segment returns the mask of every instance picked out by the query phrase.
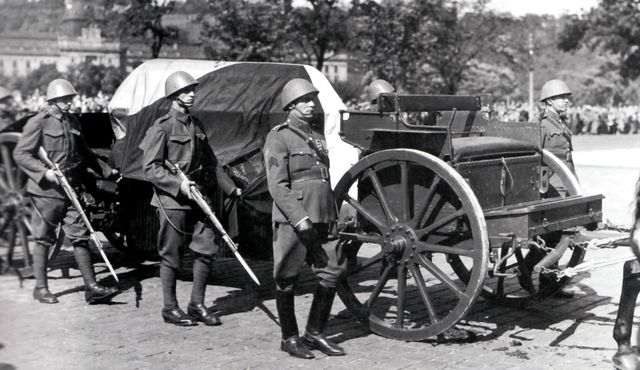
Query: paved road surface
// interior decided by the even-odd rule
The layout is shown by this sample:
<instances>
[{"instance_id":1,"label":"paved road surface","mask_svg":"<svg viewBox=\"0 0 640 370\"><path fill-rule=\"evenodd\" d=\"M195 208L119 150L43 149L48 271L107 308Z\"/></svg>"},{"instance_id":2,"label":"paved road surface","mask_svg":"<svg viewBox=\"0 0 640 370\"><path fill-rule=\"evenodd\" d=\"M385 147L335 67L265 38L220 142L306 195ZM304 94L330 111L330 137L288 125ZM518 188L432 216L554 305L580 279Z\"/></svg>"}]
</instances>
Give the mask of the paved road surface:
<instances>
[{"instance_id":1,"label":"paved road surface","mask_svg":"<svg viewBox=\"0 0 640 370\"><path fill-rule=\"evenodd\" d=\"M621 261L576 277L568 288L576 293L573 299L549 299L520 308L512 308L479 298L470 314L458 325L460 336L453 335L439 341L407 342L389 339L373 334L344 313L344 307L338 299L332 311L329 329L331 335L346 348L347 356L334 358L320 355L313 361L295 360L279 350L279 337L270 262L249 261L264 285L256 290L234 260L217 261L207 292L207 302L222 312L223 326L212 328L203 326L180 328L164 324L160 316L161 292L157 263L149 263L139 269L119 268L121 294L110 305L88 306L84 303L81 279L77 270L71 269L70 278L63 278L59 269L51 272L51 289L62 301L56 305L35 304L30 296L35 282L27 279L21 289L14 274L0 275L0 370L19 369L236 369L253 368L276 369L291 368L374 369L610 369L615 346L611 333L616 313L621 282ZM601 166L616 161L621 152L611 150L615 145L599 149L588 143L582 148L580 139L576 142L578 170L584 189L607 194L606 210L618 222L623 222L628 212L623 205L633 190L638 167ZM300 325L304 325L311 301L312 277L306 273L296 298ZM587 259L602 260L630 255L626 248L588 251ZM183 307L187 304L190 286L187 270L178 285L179 299ZM114 284L103 265L99 264L99 277L106 284Z\"/></svg>"}]
</instances>

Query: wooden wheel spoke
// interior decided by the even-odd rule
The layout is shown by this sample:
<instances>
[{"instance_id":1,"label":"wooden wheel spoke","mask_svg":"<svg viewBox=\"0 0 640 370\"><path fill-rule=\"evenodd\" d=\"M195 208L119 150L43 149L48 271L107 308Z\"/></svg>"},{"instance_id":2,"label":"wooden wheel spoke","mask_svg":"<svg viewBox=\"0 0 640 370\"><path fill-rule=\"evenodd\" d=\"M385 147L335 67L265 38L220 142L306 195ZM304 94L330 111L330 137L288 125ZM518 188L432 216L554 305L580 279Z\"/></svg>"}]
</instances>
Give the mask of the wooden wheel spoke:
<instances>
[{"instance_id":1,"label":"wooden wheel spoke","mask_svg":"<svg viewBox=\"0 0 640 370\"><path fill-rule=\"evenodd\" d=\"M386 228L382 222L381 222L367 210L361 204L351 197L347 195L344 200L350 205L361 215L375 226L378 230L382 231Z\"/></svg>"},{"instance_id":2,"label":"wooden wheel spoke","mask_svg":"<svg viewBox=\"0 0 640 370\"><path fill-rule=\"evenodd\" d=\"M431 252L451 254L458 255L469 256L473 256L474 252L473 250L465 249L466 248L453 247L444 245L434 244L421 241L416 243L418 252Z\"/></svg>"},{"instance_id":3,"label":"wooden wheel spoke","mask_svg":"<svg viewBox=\"0 0 640 370\"><path fill-rule=\"evenodd\" d=\"M381 244L381 236L377 235L372 235L356 233L342 232L339 233L341 239L344 240L348 240L359 241L365 243L370 243Z\"/></svg>"},{"instance_id":4,"label":"wooden wheel spoke","mask_svg":"<svg viewBox=\"0 0 640 370\"><path fill-rule=\"evenodd\" d=\"M465 297L465 294L444 272L424 256L420 255L419 258L420 264L452 291L461 299Z\"/></svg>"},{"instance_id":5,"label":"wooden wheel spoke","mask_svg":"<svg viewBox=\"0 0 640 370\"><path fill-rule=\"evenodd\" d=\"M12 165L13 162L11 152L10 154L9 148L5 145L0 145L0 152L2 160L3 166L6 176L7 181L10 188L15 189L14 175L14 171L16 171Z\"/></svg>"},{"instance_id":6,"label":"wooden wheel spoke","mask_svg":"<svg viewBox=\"0 0 640 370\"><path fill-rule=\"evenodd\" d=\"M434 222L430 224L424 228L416 231L418 238L421 239L425 236L442 227L448 224L458 218L463 216L465 213L464 208L457 211Z\"/></svg>"},{"instance_id":7,"label":"wooden wheel spoke","mask_svg":"<svg viewBox=\"0 0 640 370\"><path fill-rule=\"evenodd\" d=\"M368 268L373 265L381 261L381 259L383 255L383 251L380 251L373 256L365 259L365 260L360 263L359 263L351 270L348 272L351 274L359 273L361 271Z\"/></svg>"},{"instance_id":8,"label":"wooden wheel spoke","mask_svg":"<svg viewBox=\"0 0 640 370\"><path fill-rule=\"evenodd\" d=\"M21 222L22 224L26 229L29 235L33 234L32 233L31 225L30 221L26 216L22 216L21 218Z\"/></svg>"},{"instance_id":9,"label":"wooden wheel spoke","mask_svg":"<svg viewBox=\"0 0 640 370\"><path fill-rule=\"evenodd\" d=\"M5 176L2 174L0 174L0 191L4 193L8 192L11 188L5 179Z\"/></svg>"},{"instance_id":10,"label":"wooden wheel spoke","mask_svg":"<svg viewBox=\"0 0 640 370\"><path fill-rule=\"evenodd\" d=\"M405 266L401 264L398 267L398 276L397 299L397 319L395 325L398 328L404 328L404 312L406 296L407 271Z\"/></svg>"},{"instance_id":11,"label":"wooden wheel spoke","mask_svg":"<svg viewBox=\"0 0 640 370\"><path fill-rule=\"evenodd\" d=\"M379 296L387 282L389 278L390 272L394 267L393 265L387 265L381 275L374 289L369 297L365 303L365 305L369 310L375 301Z\"/></svg>"},{"instance_id":12,"label":"wooden wheel spoke","mask_svg":"<svg viewBox=\"0 0 640 370\"><path fill-rule=\"evenodd\" d=\"M409 167L407 162L401 162L400 167L401 171L400 178L400 198L401 216L404 221L409 221L411 212L409 181Z\"/></svg>"},{"instance_id":13,"label":"wooden wheel spoke","mask_svg":"<svg viewBox=\"0 0 640 370\"><path fill-rule=\"evenodd\" d=\"M391 209L389 202L384 191L383 187L377 174L373 169L369 169L365 172L366 176L370 179L382 208L387 218L391 222L397 222L398 219Z\"/></svg>"},{"instance_id":14,"label":"wooden wheel spoke","mask_svg":"<svg viewBox=\"0 0 640 370\"><path fill-rule=\"evenodd\" d=\"M13 255L15 248L16 243L17 229L15 225L11 224L10 225L9 235L8 242L8 250L7 254L8 262L9 265L13 265Z\"/></svg>"},{"instance_id":15,"label":"wooden wheel spoke","mask_svg":"<svg viewBox=\"0 0 640 370\"><path fill-rule=\"evenodd\" d=\"M414 215L410 222L410 225L415 228L424 217L434 196L437 187L441 180L439 177L434 177L433 181L427 192L427 193L424 197L424 201L419 209Z\"/></svg>"},{"instance_id":16,"label":"wooden wheel spoke","mask_svg":"<svg viewBox=\"0 0 640 370\"><path fill-rule=\"evenodd\" d=\"M419 267L414 264L410 264L409 268L418 287L418 291L427 310L430 319L432 324L437 323L439 320L434 306L429 296L427 288L422 274Z\"/></svg>"}]
</instances>

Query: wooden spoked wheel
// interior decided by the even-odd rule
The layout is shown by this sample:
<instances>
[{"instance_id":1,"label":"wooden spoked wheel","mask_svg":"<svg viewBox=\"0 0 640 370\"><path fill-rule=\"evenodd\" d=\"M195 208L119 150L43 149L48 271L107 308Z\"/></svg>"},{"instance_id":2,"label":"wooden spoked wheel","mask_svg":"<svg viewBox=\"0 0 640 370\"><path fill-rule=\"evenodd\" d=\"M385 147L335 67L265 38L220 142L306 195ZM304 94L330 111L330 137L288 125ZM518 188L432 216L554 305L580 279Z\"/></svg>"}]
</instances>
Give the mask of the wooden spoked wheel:
<instances>
[{"instance_id":1,"label":"wooden spoked wheel","mask_svg":"<svg viewBox=\"0 0 640 370\"><path fill-rule=\"evenodd\" d=\"M378 334L395 339L415 341L435 336L454 326L470 309L481 291L486 273L489 245L486 226L480 205L465 180L452 168L437 157L421 151L406 149L392 149L374 153L360 160L344 175L335 188L336 198L342 214L353 212L350 225L340 233L341 243L348 260L348 272L339 289L339 295L349 310ZM458 280L447 261L451 256L456 256L472 267L467 281Z\"/></svg>"},{"instance_id":2,"label":"wooden spoked wheel","mask_svg":"<svg viewBox=\"0 0 640 370\"><path fill-rule=\"evenodd\" d=\"M30 237L31 233L30 219L32 210L32 205L25 193L27 177L16 164L13 158L13 151L21 133L1 133L0 138L0 237L3 243L7 243L8 249L6 258L9 266L17 269L22 277L31 276L33 272L32 267L32 258L30 246L33 242ZM64 238L62 230L58 228L58 242L50 251L50 258L57 254ZM20 250L22 258L19 263L15 257Z\"/></svg>"},{"instance_id":3,"label":"wooden spoked wheel","mask_svg":"<svg viewBox=\"0 0 640 370\"><path fill-rule=\"evenodd\" d=\"M571 277L564 277L557 281L554 276L542 276L542 283L540 274L532 271L533 267L547 254L533 248L524 248L521 257L531 273L531 283L521 276L515 277L489 277L485 279L482 295L486 298L494 300L502 304L514 306L521 306L529 302L533 299L543 299L551 296L559 291L570 282ZM555 156L546 150L543 150L543 162L554 174L546 195L548 197L563 197L582 194L582 190L576 178L568 167ZM583 261L585 253L583 248L573 247L565 252L558 265L553 269L562 269L576 266ZM453 255L449 262L456 273L462 280L467 281L470 277L471 265ZM570 240L571 235L561 232L557 232L541 236L546 242L545 248L553 248ZM518 266L518 256L514 254L506 259L500 267L505 271L511 271ZM499 246L491 246L497 248L498 258L504 256L507 250L501 250Z\"/></svg>"}]
</instances>

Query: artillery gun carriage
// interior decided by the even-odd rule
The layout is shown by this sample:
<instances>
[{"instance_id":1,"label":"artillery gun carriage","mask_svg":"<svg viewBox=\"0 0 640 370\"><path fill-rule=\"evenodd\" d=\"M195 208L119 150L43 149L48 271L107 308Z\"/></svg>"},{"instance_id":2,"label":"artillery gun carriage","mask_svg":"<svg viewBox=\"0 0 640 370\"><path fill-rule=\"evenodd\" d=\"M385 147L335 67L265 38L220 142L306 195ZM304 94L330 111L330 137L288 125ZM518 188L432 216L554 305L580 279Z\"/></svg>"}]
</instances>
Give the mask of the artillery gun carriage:
<instances>
[{"instance_id":1,"label":"artillery gun carriage","mask_svg":"<svg viewBox=\"0 0 640 370\"><path fill-rule=\"evenodd\" d=\"M582 228L594 228L601 219L602 195L583 196L578 180L559 159L540 147L540 128L538 124L502 122L491 118L491 110L483 108L482 96L403 95L392 93L379 94L373 111L341 111L341 139L361 149L361 159L336 183L335 192L341 212L343 228L340 234L349 257L349 273L339 292L344 304L375 332L388 337L405 340L422 340L439 334L455 325L466 315L480 295L504 304L522 304L533 298L544 298L556 293L569 281L568 276L557 280L554 271L579 264L585 252L572 241Z\"/></svg>"}]
</instances>

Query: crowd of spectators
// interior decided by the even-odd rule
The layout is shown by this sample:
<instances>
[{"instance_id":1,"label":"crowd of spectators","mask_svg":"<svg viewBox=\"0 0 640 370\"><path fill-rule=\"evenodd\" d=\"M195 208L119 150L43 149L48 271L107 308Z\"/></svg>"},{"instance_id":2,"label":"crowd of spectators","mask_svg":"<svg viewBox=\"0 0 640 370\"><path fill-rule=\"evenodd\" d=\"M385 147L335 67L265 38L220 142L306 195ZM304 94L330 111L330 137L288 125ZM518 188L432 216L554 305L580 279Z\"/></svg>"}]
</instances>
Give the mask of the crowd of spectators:
<instances>
[{"instance_id":1,"label":"crowd of spectators","mask_svg":"<svg viewBox=\"0 0 640 370\"><path fill-rule=\"evenodd\" d=\"M579 106L570 106L566 113L564 118L573 134L617 134L615 133L628 134L630 133L637 134L640 128L640 106L619 106L609 107L601 106L581 105ZM513 122L532 121L537 122L540 116L541 112L538 107L533 119L530 119L527 104L520 102L511 103L499 102L493 105L494 116L499 120Z\"/></svg>"},{"instance_id":2,"label":"crowd of spectators","mask_svg":"<svg viewBox=\"0 0 640 370\"><path fill-rule=\"evenodd\" d=\"M18 93L14 94L13 104L18 118L24 115L27 115L39 111L46 106L45 94L37 89L32 94L23 96ZM75 96L71 110L76 113L107 112L107 106L109 102L110 96L102 93L101 91L95 96L88 96L81 94Z\"/></svg>"},{"instance_id":3,"label":"crowd of spectators","mask_svg":"<svg viewBox=\"0 0 640 370\"><path fill-rule=\"evenodd\" d=\"M621 106L611 107L582 105L580 106L571 106L566 113L565 120L574 134L614 134L618 133L627 134L631 133L637 134L640 128L640 106ZM503 121L514 122L537 121L541 115L540 107L536 106L536 111L533 118L529 117L528 104L523 102L509 102L500 101L492 103L493 117ZM95 96L77 95L74 99L72 109L75 113L106 112L110 96L100 92ZM46 104L45 95L37 90L33 93L24 97L19 94L14 96L14 103L18 116L36 112L43 108ZM348 110L370 110L370 103L352 100L346 103Z\"/></svg>"}]
</instances>

